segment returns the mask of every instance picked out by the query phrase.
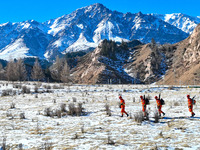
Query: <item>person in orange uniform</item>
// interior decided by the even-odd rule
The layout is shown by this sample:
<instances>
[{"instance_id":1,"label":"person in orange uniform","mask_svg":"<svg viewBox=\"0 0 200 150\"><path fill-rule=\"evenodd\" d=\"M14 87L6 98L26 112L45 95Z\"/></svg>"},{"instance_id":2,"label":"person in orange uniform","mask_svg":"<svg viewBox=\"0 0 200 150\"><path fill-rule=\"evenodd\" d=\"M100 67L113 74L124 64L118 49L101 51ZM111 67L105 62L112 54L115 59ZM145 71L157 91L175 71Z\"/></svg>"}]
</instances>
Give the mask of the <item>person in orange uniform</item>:
<instances>
[{"instance_id":1,"label":"person in orange uniform","mask_svg":"<svg viewBox=\"0 0 200 150\"><path fill-rule=\"evenodd\" d=\"M190 95L187 95L188 100L188 104L189 112L191 112L191 116L192 118L195 114L193 111L193 101L190 97ZM194 105L196 103L195 99L194 101Z\"/></svg>"},{"instance_id":2,"label":"person in orange uniform","mask_svg":"<svg viewBox=\"0 0 200 150\"><path fill-rule=\"evenodd\" d=\"M125 110L125 103L124 98L123 100L121 96L119 96L121 109L121 115L122 113L121 117L123 117L124 112L127 116L128 117L129 116L127 112Z\"/></svg>"},{"instance_id":3,"label":"person in orange uniform","mask_svg":"<svg viewBox=\"0 0 200 150\"><path fill-rule=\"evenodd\" d=\"M146 115L146 102L144 98L142 97L144 96L140 96L142 105L142 110L144 114L145 117Z\"/></svg>"},{"instance_id":4,"label":"person in orange uniform","mask_svg":"<svg viewBox=\"0 0 200 150\"><path fill-rule=\"evenodd\" d=\"M162 108L161 100L156 96L155 97L156 101L159 114L160 117L162 112L163 116L166 114L161 110Z\"/></svg>"}]
</instances>

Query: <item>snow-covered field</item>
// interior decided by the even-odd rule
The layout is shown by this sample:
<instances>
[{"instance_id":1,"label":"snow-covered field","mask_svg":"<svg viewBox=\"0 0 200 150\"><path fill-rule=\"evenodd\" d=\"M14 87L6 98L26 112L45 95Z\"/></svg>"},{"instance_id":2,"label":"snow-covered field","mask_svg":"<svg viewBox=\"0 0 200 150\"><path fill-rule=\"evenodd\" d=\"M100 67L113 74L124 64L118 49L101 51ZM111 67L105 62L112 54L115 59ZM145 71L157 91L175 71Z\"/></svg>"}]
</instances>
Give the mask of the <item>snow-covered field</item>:
<instances>
[{"instance_id":1,"label":"snow-covered field","mask_svg":"<svg viewBox=\"0 0 200 150\"><path fill-rule=\"evenodd\" d=\"M26 83L26 86L31 88L31 94L21 94L21 88L15 88L18 83L14 83L5 84L5 82L0 82L0 92L6 89L11 89L16 91L16 95L6 96L0 97L0 146L6 145L6 149L52 149L60 150L69 149L73 150L76 149L83 150L108 149L129 150L138 149L200 149L200 105L200 88L175 87L159 86L153 85L149 86L145 85L80 85L66 86L55 84L40 83L38 90L40 94L34 92L36 84L34 82ZM66 111L70 103L78 104L82 102L86 115L82 116L71 116L64 113L61 118L55 116L51 117L45 116L45 109L50 108L53 110L60 109L61 104L66 104ZM134 115L142 109L139 96L144 94L153 97L147 108L150 114L150 120L139 123L134 120ZM154 123L153 115L156 109L156 105L154 97L160 93L166 104L163 106L163 110L166 114L164 118L160 119L158 123ZM187 106L186 94L190 94L192 98L195 94L197 103L194 107L194 111L197 115L193 118L190 118L190 113ZM126 103L126 111L131 115L128 117L120 117L120 112L118 95L121 94ZM111 112L111 116L107 116L105 109L106 104L110 106ZM48 89L53 93L47 93L44 85L50 85L52 89ZM25 120L21 117L24 112Z\"/></svg>"}]
</instances>

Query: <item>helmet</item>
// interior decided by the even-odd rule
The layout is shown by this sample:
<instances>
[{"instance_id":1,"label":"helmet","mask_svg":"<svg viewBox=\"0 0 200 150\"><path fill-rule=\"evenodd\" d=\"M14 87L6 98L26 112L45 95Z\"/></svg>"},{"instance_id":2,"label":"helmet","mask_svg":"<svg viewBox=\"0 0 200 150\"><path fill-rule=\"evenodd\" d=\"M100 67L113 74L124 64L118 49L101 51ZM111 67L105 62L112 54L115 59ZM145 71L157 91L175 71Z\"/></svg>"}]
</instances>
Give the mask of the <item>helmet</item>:
<instances>
[{"instance_id":1,"label":"helmet","mask_svg":"<svg viewBox=\"0 0 200 150\"><path fill-rule=\"evenodd\" d=\"M187 95L187 98L191 97L189 96L191 95Z\"/></svg>"},{"instance_id":2,"label":"helmet","mask_svg":"<svg viewBox=\"0 0 200 150\"><path fill-rule=\"evenodd\" d=\"M120 97L119 95L119 99L122 99L121 95Z\"/></svg>"},{"instance_id":3,"label":"helmet","mask_svg":"<svg viewBox=\"0 0 200 150\"><path fill-rule=\"evenodd\" d=\"M156 99L159 97L155 96L155 100Z\"/></svg>"},{"instance_id":4,"label":"helmet","mask_svg":"<svg viewBox=\"0 0 200 150\"><path fill-rule=\"evenodd\" d=\"M143 96L140 96L140 98L143 98Z\"/></svg>"}]
</instances>

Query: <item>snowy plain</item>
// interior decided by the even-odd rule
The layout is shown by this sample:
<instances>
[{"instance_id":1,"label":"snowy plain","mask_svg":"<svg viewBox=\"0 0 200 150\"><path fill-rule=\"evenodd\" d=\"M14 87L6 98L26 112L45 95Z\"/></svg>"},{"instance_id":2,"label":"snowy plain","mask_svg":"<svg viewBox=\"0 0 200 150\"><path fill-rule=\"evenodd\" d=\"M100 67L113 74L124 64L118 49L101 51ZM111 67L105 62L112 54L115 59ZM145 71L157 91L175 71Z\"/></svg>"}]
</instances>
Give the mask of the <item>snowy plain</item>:
<instances>
[{"instance_id":1,"label":"snowy plain","mask_svg":"<svg viewBox=\"0 0 200 150\"><path fill-rule=\"evenodd\" d=\"M6 143L6 148L14 150L23 149L37 150L38 149L47 149L48 145L50 149L61 150L69 149L74 150L97 150L101 149L108 150L159 149L200 149L200 99L200 88L188 88L188 86L142 85L76 85L66 86L62 84L26 82L21 84L30 88L31 94L22 94L18 83L14 83L0 82L0 94L9 89L15 91L16 95L2 96L0 98L0 148ZM77 116L63 115L62 118L45 116L44 109L51 108L52 110L59 109L61 104L66 104L67 111L70 103L78 104L82 102L85 114L82 116ZM140 95L148 95L152 98L147 108L149 112L150 119L139 123L134 120L134 115L141 111ZM153 114L156 110L156 105L154 97L160 93L166 104L164 105L162 110L166 113L165 117L160 119L158 124L154 122ZM187 106L187 93L192 97L196 95L197 104L194 107L195 117L190 118L190 113ZM126 105L126 110L130 116L121 117L118 97L119 93L124 98ZM105 109L106 104L110 105L111 116L107 115ZM24 113L25 119L21 119L19 115ZM35 93L36 85L39 93ZM14 108L10 108L12 104L16 104ZM47 91L46 86L50 86Z\"/></svg>"}]
</instances>

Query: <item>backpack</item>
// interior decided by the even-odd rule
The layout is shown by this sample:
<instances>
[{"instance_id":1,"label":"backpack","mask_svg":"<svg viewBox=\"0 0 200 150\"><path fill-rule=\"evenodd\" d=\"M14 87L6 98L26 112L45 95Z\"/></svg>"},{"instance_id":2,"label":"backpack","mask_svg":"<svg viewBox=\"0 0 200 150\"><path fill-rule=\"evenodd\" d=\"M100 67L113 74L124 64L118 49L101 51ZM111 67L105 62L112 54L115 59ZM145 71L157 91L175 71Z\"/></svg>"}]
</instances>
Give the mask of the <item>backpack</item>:
<instances>
[{"instance_id":1,"label":"backpack","mask_svg":"<svg viewBox=\"0 0 200 150\"><path fill-rule=\"evenodd\" d=\"M196 104L196 100L192 99L192 104L195 105Z\"/></svg>"},{"instance_id":2,"label":"backpack","mask_svg":"<svg viewBox=\"0 0 200 150\"><path fill-rule=\"evenodd\" d=\"M192 104L195 105L196 104L196 100L194 100L195 96L192 98Z\"/></svg>"},{"instance_id":3,"label":"backpack","mask_svg":"<svg viewBox=\"0 0 200 150\"><path fill-rule=\"evenodd\" d=\"M148 105L150 104L148 96L146 99L144 94L144 97L143 97L145 101L145 104Z\"/></svg>"},{"instance_id":4,"label":"backpack","mask_svg":"<svg viewBox=\"0 0 200 150\"><path fill-rule=\"evenodd\" d=\"M150 104L149 101L148 97L146 100L145 98L145 104L148 105Z\"/></svg>"},{"instance_id":5,"label":"backpack","mask_svg":"<svg viewBox=\"0 0 200 150\"><path fill-rule=\"evenodd\" d=\"M165 105L165 101L161 98L161 99L160 102L161 100L161 105Z\"/></svg>"}]
</instances>

